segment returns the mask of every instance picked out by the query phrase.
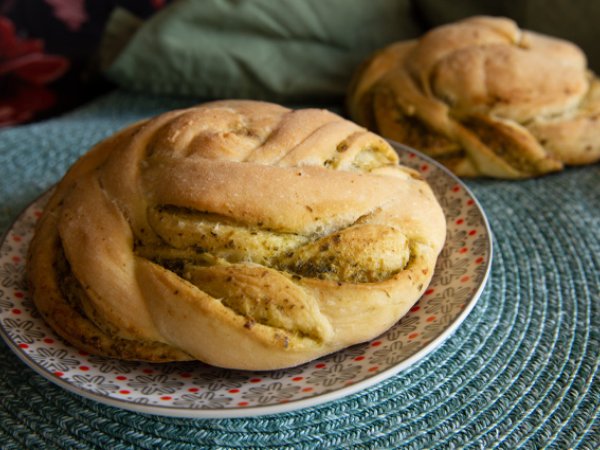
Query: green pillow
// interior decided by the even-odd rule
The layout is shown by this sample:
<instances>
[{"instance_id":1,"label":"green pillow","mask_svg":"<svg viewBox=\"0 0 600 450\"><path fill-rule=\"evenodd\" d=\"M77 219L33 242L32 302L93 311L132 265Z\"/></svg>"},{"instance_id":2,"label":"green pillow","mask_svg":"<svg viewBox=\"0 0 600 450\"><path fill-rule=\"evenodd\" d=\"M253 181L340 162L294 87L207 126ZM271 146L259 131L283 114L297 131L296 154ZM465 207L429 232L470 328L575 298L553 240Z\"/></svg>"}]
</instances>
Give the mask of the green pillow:
<instances>
[{"instance_id":1,"label":"green pillow","mask_svg":"<svg viewBox=\"0 0 600 450\"><path fill-rule=\"evenodd\" d=\"M329 101L343 97L352 73L369 54L391 42L418 36L422 31L414 20L410 0L279 0L226 1L222 0L181 0L172 4L146 22L142 22L121 10L114 14L108 25L102 50L103 64L108 77L122 86L133 90L161 94L172 94L210 98L254 98L278 101Z\"/></svg>"}]
</instances>

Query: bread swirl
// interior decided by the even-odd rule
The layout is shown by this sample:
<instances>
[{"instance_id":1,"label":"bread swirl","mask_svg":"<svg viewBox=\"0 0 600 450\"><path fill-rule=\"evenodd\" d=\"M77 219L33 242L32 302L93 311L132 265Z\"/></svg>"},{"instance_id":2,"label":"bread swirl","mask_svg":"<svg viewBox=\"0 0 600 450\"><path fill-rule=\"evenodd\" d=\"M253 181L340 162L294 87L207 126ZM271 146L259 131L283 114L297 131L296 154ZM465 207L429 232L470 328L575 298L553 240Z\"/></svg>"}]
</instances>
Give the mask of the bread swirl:
<instances>
[{"instance_id":1,"label":"bread swirl","mask_svg":"<svg viewBox=\"0 0 600 450\"><path fill-rule=\"evenodd\" d=\"M399 42L379 51L363 64L357 72L348 94L348 109L352 119L384 136L416 148L437 159L460 176L485 176L510 179L537 176L563 169L565 165L589 164L600 160L600 82L586 67L586 56L572 43L518 28L514 22L506 18L473 17L433 29L417 40Z\"/></svg>"},{"instance_id":2,"label":"bread swirl","mask_svg":"<svg viewBox=\"0 0 600 450\"><path fill-rule=\"evenodd\" d=\"M57 186L38 225L30 250L28 269L35 304L49 324L70 343L88 352L118 358L154 361L198 360L221 367L263 370L293 366L377 336L395 323L417 301L429 282L445 238L444 214L427 184L413 171L398 165L397 156L385 140L325 110L292 110L269 103L233 100L208 103L194 108L169 112L128 127L94 147L75 164Z\"/></svg>"}]
</instances>

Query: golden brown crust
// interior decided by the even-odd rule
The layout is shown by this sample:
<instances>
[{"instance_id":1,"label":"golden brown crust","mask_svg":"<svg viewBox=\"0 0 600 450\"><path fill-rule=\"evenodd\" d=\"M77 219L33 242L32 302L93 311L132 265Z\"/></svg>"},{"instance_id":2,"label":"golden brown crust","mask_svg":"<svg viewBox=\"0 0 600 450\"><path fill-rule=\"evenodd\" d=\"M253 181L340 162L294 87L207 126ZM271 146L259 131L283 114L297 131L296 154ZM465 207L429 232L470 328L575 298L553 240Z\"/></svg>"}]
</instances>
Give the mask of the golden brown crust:
<instances>
[{"instance_id":1,"label":"golden brown crust","mask_svg":"<svg viewBox=\"0 0 600 450\"><path fill-rule=\"evenodd\" d=\"M196 359L219 366L244 369L271 369L293 366L379 335L405 314L427 287L445 237L444 214L428 186L415 173L398 165L397 156L385 140L325 110L291 110L267 103L247 101L221 101L172 112L135 124L95 147L72 167L57 187L38 226L30 251L28 268L35 303L50 325L63 337L85 351L119 358L158 361Z\"/></svg>"},{"instance_id":2,"label":"golden brown crust","mask_svg":"<svg viewBox=\"0 0 600 450\"><path fill-rule=\"evenodd\" d=\"M418 40L399 42L377 52L357 71L348 94L348 112L355 121L390 138L414 147L436 158L460 176L488 176L502 178L524 178L561 170L565 164L588 164L600 160L600 140L598 79L586 71L586 59L580 49L568 42L520 29L508 18L474 17L433 29Z\"/></svg>"}]
</instances>

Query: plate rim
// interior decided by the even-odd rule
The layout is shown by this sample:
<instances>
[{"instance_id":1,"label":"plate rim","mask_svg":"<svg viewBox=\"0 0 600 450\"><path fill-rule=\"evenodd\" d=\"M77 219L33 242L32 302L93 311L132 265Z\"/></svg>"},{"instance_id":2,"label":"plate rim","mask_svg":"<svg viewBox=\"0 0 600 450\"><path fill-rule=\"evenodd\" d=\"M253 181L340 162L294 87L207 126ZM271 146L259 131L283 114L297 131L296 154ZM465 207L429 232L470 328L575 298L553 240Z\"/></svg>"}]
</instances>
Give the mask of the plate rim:
<instances>
[{"instance_id":1,"label":"plate rim","mask_svg":"<svg viewBox=\"0 0 600 450\"><path fill-rule=\"evenodd\" d=\"M103 395L83 389L49 372L39 365L11 339L3 326L0 322L0 336L16 356L37 374L72 394L112 407L139 413L165 417L211 419L229 419L264 416L295 412L312 407L321 406L368 389L396 375L437 350L453 334L475 307L488 283L491 271L494 254L493 233L487 216L479 201L470 188L457 176L435 159L413 148L389 139L385 139L397 153L400 151L414 154L424 161L435 166L464 190L481 216L483 228L486 232L486 250L489 255L486 262L483 276L466 305L446 327L442 332L417 351L402 361L375 374L370 375L355 383L313 396L284 403L241 407L203 409L181 408L167 405L161 406L149 405ZM0 237L0 247L3 246L15 224L20 221L32 206L55 188L53 184L24 207L9 224Z\"/></svg>"}]
</instances>

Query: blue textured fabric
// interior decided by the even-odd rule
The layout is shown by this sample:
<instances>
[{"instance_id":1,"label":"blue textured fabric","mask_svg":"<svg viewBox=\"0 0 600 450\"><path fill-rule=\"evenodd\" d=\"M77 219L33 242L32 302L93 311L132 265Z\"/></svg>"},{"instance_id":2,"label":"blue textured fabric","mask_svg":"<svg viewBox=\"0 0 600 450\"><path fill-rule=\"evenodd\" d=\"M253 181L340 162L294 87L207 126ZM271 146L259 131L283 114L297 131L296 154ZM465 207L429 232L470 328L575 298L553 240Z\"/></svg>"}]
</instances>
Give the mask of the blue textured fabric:
<instances>
[{"instance_id":1,"label":"blue textured fabric","mask_svg":"<svg viewBox=\"0 0 600 450\"><path fill-rule=\"evenodd\" d=\"M487 213L495 238L495 252L491 278L478 304L452 337L423 360L385 382L341 400L305 410L278 415L241 419L199 420L169 418L139 414L105 406L64 391L27 368L4 344L0 344L0 449L43 448L172 448L307 448L519 448L594 449L600 447L599 321L600 287L600 165L593 165L527 181L467 181ZM91 145L133 120L192 103L188 100L148 97L116 92L66 116L43 123L0 131L0 228L5 230L23 207L60 178L68 166Z\"/></svg>"}]
</instances>

